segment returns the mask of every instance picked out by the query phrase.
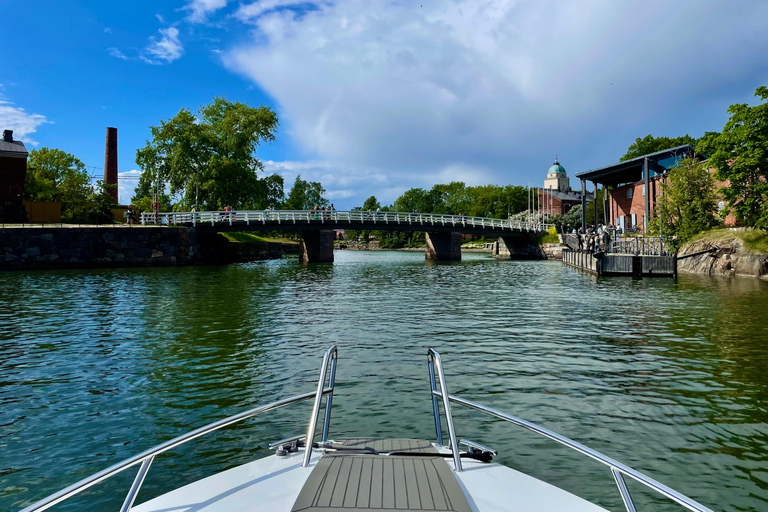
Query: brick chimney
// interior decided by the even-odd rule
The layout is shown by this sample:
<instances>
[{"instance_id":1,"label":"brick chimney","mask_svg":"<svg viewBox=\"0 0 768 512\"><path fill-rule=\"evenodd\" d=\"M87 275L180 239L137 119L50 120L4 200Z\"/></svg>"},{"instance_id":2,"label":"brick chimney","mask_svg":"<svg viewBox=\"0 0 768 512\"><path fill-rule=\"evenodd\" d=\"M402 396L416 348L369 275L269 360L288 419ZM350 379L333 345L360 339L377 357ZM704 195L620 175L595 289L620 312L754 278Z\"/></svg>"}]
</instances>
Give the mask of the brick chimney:
<instances>
[{"instance_id":1,"label":"brick chimney","mask_svg":"<svg viewBox=\"0 0 768 512\"><path fill-rule=\"evenodd\" d=\"M3 131L3 141L8 142L13 142L13 131L7 129Z\"/></svg>"},{"instance_id":2,"label":"brick chimney","mask_svg":"<svg viewBox=\"0 0 768 512\"><path fill-rule=\"evenodd\" d=\"M118 177L117 148L117 128L112 127L108 127L106 134L105 159L104 172L104 183L110 185L115 185L109 192L116 203L118 200L118 189L117 191Z\"/></svg>"}]
</instances>

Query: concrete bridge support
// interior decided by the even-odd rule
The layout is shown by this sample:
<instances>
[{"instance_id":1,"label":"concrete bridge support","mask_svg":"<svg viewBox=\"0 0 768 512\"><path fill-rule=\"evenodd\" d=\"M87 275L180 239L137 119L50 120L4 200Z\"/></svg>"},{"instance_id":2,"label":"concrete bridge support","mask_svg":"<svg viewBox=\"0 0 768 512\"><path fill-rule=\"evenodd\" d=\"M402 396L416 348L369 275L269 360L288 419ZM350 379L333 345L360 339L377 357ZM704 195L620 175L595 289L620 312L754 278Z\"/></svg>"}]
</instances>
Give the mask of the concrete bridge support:
<instances>
[{"instance_id":1,"label":"concrete bridge support","mask_svg":"<svg viewBox=\"0 0 768 512\"><path fill-rule=\"evenodd\" d=\"M426 250L425 257L427 260L440 261L461 261L461 234L457 232L426 232Z\"/></svg>"},{"instance_id":2,"label":"concrete bridge support","mask_svg":"<svg viewBox=\"0 0 768 512\"><path fill-rule=\"evenodd\" d=\"M300 259L303 263L315 263L334 262L333 247L333 243L335 236L335 230L301 230Z\"/></svg>"},{"instance_id":3,"label":"concrete bridge support","mask_svg":"<svg viewBox=\"0 0 768 512\"><path fill-rule=\"evenodd\" d=\"M547 259L546 255L536 241L532 241L528 236L522 235L512 236L499 237L498 241L494 244L493 255L498 259L521 260L538 260Z\"/></svg>"}]
</instances>

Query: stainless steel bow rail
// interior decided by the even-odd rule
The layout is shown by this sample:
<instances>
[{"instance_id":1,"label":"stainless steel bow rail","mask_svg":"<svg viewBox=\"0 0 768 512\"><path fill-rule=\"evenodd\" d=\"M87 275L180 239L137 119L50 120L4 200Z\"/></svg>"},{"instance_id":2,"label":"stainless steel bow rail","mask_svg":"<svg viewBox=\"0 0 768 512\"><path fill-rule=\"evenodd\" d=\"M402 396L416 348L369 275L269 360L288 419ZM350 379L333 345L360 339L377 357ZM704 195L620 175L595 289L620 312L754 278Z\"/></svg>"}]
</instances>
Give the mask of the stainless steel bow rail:
<instances>
[{"instance_id":1,"label":"stainless steel bow rail","mask_svg":"<svg viewBox=\"0 0 768 512\"><path fill-rule=\"evenodd\" d=\"M339 223L356 224L409 225L418 224L428 228L432 226L445 226L535 232L546 231L550 225L538 222L528 222L457 215L429 214L425 213L317 210L261 210L249 211L215 211L195 212L141 213L141 224L186 225L208 224L212 226L221 225L250 225L254 223L283 225L308 224L335 224Z\"/></svg>"},{"instance_id":2,"label":"stainless steel bow rail","mask_svg":"<svg viewBox=\"0 0 768 512\"><path fill-rule=\"evenodd\" d=\"M499 411L484 405L449 394L440 355L436 350L430 348L428 352L428 364L437 439L438 444L442 444L441 416L439 409L438 399L442 400L445 417L448 428L455 469L457 471L463 471L451 413L450 402L456 403L522 427L552 440L587 456L609 467L619 490L627 512L637 512L623 477L627 476L688 509L695 512L713 512L712 510L636 470L621 463L599 452L545 428L520 418ZM435 379L439 377L439 391Z\"/></svg>"},{"instance_id":3,"label":"stainless steel bow rail","mask_svg":"<svg viewBox=\"0 0 768 512\"><path fill-rule=\"evenodd\" d=\"M308 466L311 457L318 415L322 398L327 395L326 410L321 441L326 442L330 423L330 412L334 388L337 357L337 349L334 344L324 354L317 391L302 394L257 407L223 419L187 433L149 449L90 476L21 510L20 512L37 512L45 510L82 492L92 486L136 465L141 464L138 472L119 512L129 512L147 475L150 466L156 456L201 436L266 412L314 397L314 405L307 432L305 454L302 466Z\"/></svg>"}]
</instances>

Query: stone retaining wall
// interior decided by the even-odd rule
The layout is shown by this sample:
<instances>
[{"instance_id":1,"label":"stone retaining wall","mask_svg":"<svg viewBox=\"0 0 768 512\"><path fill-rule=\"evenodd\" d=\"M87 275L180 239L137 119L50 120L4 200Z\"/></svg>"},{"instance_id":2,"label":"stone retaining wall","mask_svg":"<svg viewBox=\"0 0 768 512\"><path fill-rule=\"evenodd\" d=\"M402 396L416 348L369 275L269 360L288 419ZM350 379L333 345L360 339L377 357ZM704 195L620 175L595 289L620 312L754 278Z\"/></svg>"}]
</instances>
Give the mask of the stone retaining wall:
<instances>
[{"instance_id":1,"label":"stone retaining wall","mask_svg":"<svg viewBox=\"0 0 768 512\"><path fill-rule=\"evenodd\" d=\"M218 234L199 235L194 228L164 228L135 226L131 227L69 227L35 228L0 228L0 270L28 269L78 268L193 265L202 264L215 264L280 258L282 254L281 244L259 243L230 243Z\"/></svg>"}]
</instances>

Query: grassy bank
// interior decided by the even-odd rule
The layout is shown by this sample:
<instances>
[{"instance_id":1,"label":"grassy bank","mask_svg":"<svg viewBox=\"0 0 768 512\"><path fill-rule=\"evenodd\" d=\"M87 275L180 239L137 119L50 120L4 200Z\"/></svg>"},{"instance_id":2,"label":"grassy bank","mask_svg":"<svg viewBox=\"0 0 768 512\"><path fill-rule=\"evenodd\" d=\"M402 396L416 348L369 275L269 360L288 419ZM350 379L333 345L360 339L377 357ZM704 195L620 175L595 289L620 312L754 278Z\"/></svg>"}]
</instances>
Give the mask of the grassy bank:
<instances>
[{"instance_id":1,"label":"grassy bank","mask_svg":"<svg viewBox=\"0 0 768 512\"><path fill-rule=\"evenodd\" d=\"M286 238L276 238L262 237L250 232L221 232L220 234L232 242L243 242L247 243L266 242L292 244L296 244L297 241Z\"/></svg>"},{"instance_id":2,"label":"grassy bank","mask_svg":"<svg viewBox=\"0 0 768 512\"><path fill-rule=\"evenodd\" d=\"M756 254L761 254L768 253L768 232L759 229L745 228L738 228L734 229L716 229L700 233L688 242L690 244L697 242L707 242L715 244L719 242L728 242L736 238L740 240L743 244L745 252Z\"/></svg>"}]
</instances>

